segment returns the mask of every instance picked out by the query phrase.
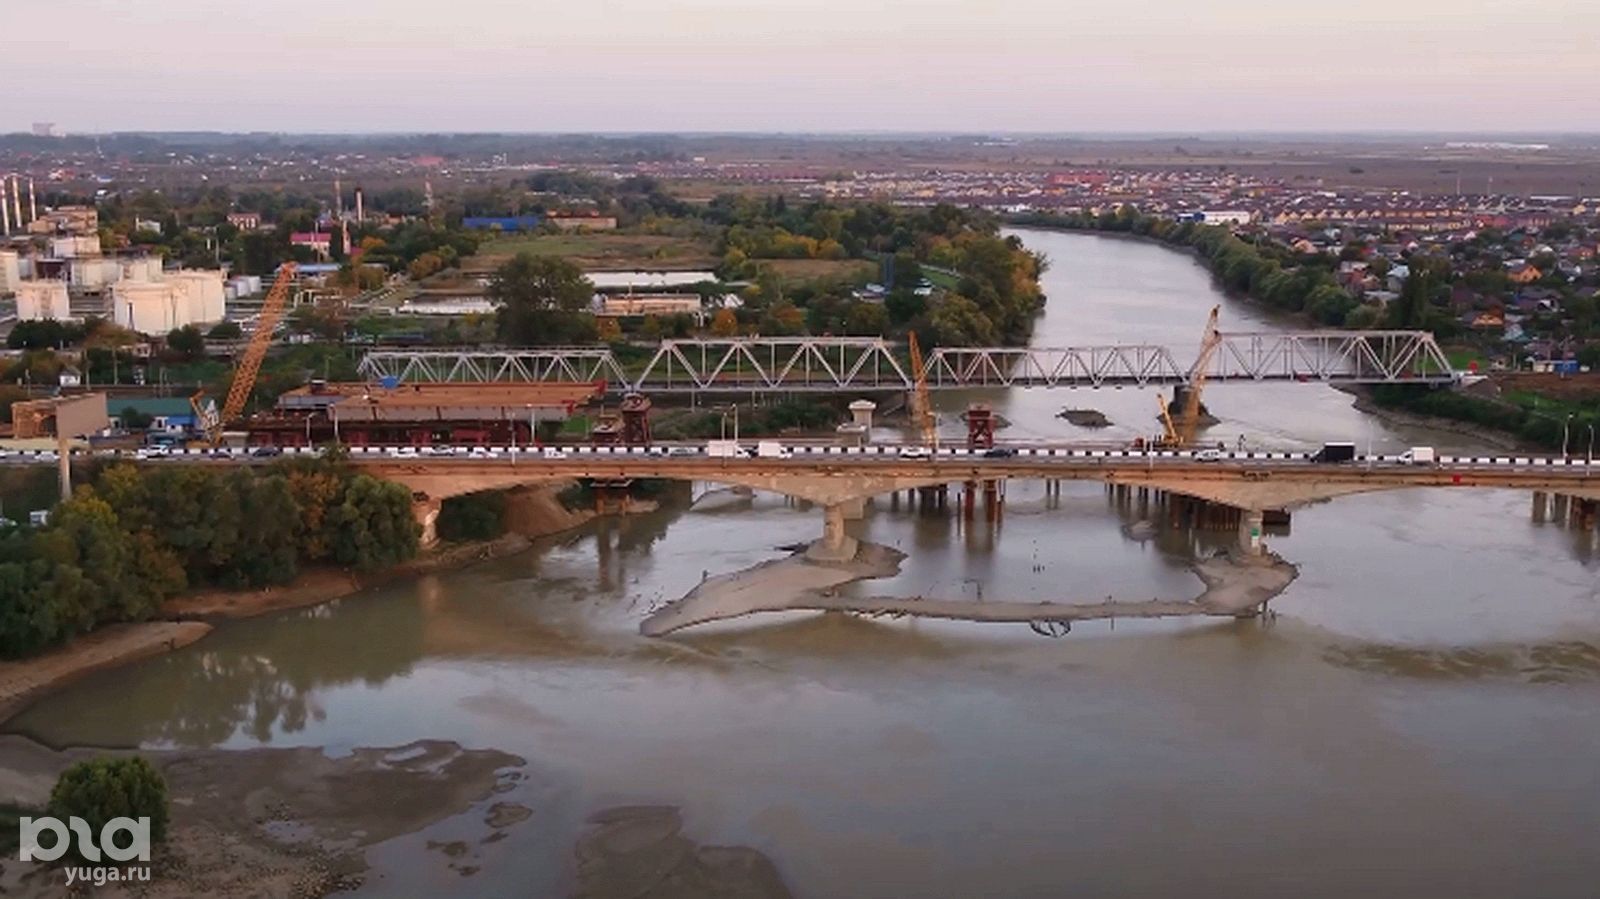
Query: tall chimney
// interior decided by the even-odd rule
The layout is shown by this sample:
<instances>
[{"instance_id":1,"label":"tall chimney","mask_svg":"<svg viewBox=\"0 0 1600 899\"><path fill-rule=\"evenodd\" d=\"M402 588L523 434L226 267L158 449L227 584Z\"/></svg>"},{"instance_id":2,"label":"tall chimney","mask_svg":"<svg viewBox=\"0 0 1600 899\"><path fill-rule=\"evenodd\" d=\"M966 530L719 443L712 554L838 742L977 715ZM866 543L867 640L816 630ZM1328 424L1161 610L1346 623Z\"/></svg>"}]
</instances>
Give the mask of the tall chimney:
<instances>
[{"instance_id":1,"label":"tall chimney","mask_svg":"<svg viewBox=\"0 0 1600 899\"><path fill-rule=\"evenodd\" d=\"M335 203L336 218L342 221L344 212L341 180L336 177L335 183L336 205Z\"/></svg>"},{"instance_id":2,"label":"tall chimney","mask_svg":"<svg viewBox=\"0 0 1600 899\"><path fill-rule=\"evenodd\" d=\"M37 215L36 196L34 179L30 176L29 183L29 222L37 220Z\"/></svg>"},{"instance_id":3,"label":"tall chimney","mask_svg":"<svg viewBox=\"0 0 1600 899\"><path fill-rule=\"evenodd\" d=\"M13 217L20 230L23 223L20 201L20 183L17 175L13 174L11 177L11 182L13 210Z\"/></svg>"},{"instance_id":4,"label":"tall chimney","mask_svg":"<svg viewBox=\"0 0 1600 899\"><path fill-rule=\"evenodd\" d=\"M4 234L8 237L11 233L11 227L9 207L7 201L5 182L4 178L0 176L0 225L3 225Z\"/></svg>"},{"instance_id":5,"label":"tall chimney","mask_svg":"<svg viewBox=\"0 0 1600 899\"><path fill-rule=\"evenodd\" d=\"M359 223L364 221L363 191L358 186L354 193L356 220Z\"/></svg>"}]
</instances>

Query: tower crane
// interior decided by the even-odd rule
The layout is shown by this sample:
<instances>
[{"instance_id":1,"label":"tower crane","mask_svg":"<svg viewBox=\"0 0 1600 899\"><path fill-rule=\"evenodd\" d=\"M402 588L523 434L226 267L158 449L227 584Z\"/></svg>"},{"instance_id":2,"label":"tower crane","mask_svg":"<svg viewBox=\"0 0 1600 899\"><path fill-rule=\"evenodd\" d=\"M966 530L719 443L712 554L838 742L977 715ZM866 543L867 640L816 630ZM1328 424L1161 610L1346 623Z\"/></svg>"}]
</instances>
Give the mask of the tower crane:
<instances>
[{"instance_id":1,"label":"tower crane","mask_svg":"<svg viewBox=\"0 0 1600 899\"><path fill-rule=\"evenodd\" d=\"M206 392L202 389L189 399L211 448L220 445L225 424L237 418L242 412L256 381L259 370L272 341L277 326L283 315L296 270L294 263L284 263L280 268L272 287L265 299L254 330L244 352L240 358L222 410L218 411L213 403L203 402Z\"/></svg>"},{"instance_id":2,"label":"tower crane","mask_svg":"<svg viewBox=\"0 0 1600 899\"><path fill-rule=\"evenodd\" d=\"M1213 307L1209 315L1197 358L1189 373L1188 384L1181 392L1182 406L1176 418L1172 415L1171 404L1158 395L1158 401L1164 433L1156 445L1169 448L1182 448L1192 445L1198 428L1201 408L1201 393L1208 378L1212 360L1222 343L1222 337L1217 327L1221 305ZM1179 392L1175 391L1174 404L1178 401Z\"/></svg>"},{"instance_id":3,"label":"tower crane","mask_svg":"<svg viewBox=\"0 0 1600 899\"><path fill-rule=\"evenodd\" d=\"M908 334L909 351L914 385L911 400L911 417L920 432L923 444L932 447L937 447L937 429L927 384L927 376L917 334L913 331Z\"/></svg>"}]
</instances>

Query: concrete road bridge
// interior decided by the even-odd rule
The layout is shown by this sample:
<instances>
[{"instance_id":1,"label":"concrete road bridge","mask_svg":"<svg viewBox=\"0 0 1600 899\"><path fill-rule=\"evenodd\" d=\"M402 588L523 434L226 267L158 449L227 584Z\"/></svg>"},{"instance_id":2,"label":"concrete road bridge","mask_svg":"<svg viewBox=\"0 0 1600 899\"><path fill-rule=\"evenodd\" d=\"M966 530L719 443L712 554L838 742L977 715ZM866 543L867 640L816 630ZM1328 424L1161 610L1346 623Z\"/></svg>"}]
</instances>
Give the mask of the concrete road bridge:
<instances>
[{"instance_id":1,"label":"concrete road bridge","mask_svg":"<svg viewBox=\"0 0 1600 899\"><path fill-rule=\"evenodd\" d=\"M421 498L418 516L427 527L444 499L470 492L577 478L613 483L640 477L710 482L778 493L820 505L825 510L823 553L848 554L855 550L844 534L844 520L860 516L865 499L897 491L1018 479L1098 481L1116 488L1157 491L1238 510L1241 535L1259 534L1264 513L1358 493L1422 487L1445 489L1518 489L1569 496L1584 502L1600 501L1600 463L1544 456L1443 456L1432 465L1413 465L1396 456L1361 457L1350 463L1322 464L1302 453L1097 450L1058 448L1018 449L1015 455L996 457L964 448L938 449L923 459L901 447L791 446L783 458L712 458L700 447L686 445L668 448L588 447L514 453L507 451L481 457L398 455L399 449L353 452L353 465L408 486Z\"/></svg>"},{"instance_id":2,"label":"concrete road bridge","mask_svg":"<svg viewBox=\"0 0 1600 899\"><path fill-rule=\"evenodd\" d=\"M880 338L823 337L663 340L646 362L626 365L606 346L394 350L370 350L358 365L365 379L407 382L482 382L603 381L619 393L812 392L874 392L911 390L914 380L900 348ZM1297 333L1224 332L1204 371L1210 382L1365 384L1402 383L1449 385L1462 380L1428 331L1314 331ZM1180 385L1199 375L1198 358L1184 363L1179 352L1158 345L1124 344L1070 347L933 348L924 367L930 389L986 387L1065 388Z\"/></svg>"}]
</instances>

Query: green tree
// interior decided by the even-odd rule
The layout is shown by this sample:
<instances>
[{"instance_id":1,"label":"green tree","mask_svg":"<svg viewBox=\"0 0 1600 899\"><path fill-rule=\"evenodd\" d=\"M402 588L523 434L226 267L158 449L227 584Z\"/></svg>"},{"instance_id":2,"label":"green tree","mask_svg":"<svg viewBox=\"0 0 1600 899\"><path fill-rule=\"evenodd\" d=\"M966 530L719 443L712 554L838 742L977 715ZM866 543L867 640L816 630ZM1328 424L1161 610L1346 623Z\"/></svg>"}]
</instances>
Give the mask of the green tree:
<instances>
[{"instance_id":1,"label":"green tree","mask_svg":"<svg viewBox=\"0 0 1600 899\"><path fill-rule=\"evenodd\" d=\"M491 281L487 295L500 303L497 323L500 340L514 344L562 343L581 340L585 332L592 339L595 329L593 319L587 312L595 289L577 266L563 259L523 252L499 267Z\"/></svg>"},{"instance_id":2,"label":"green tree","mask_svg":"<svg viewBox=\"0 0 1600 899\"><path fill-rule=\"evenodd\" d=\"M242 336L242 328L238 323L230 320L225 320L213 326L207 334L208 339L219 340L239 340Z\"/></svg>"},{"instance_id":3,"label":"green tree","mask_svg":"<svg viewBox=\"0 0 1600 899\"><path fill-rule=\"evenodd\" d=\"M169 332L166 338L167 349L171 352L186 360L192 360L203 356L205 349L205 338L201 331L195 326L190 324Z\"/></svg>"},{"instance_id":4,"label":"green tree","mask_svg":"<svg viewBox=\"0 0 1600 899\"><path fill-rule=\"evenodd\" d=\"M63 819L74 817L83 819L97 839L107 823L116 818L149 819L151 841L158 842L165 838L169 821L169 805L166 783L161 774L142 756L116 758L102 757L74 764L61 774L51 792L47 809L50 815Z\"/></svg>"},{"instance_id":5,"label":"green tree","mask_svg":"<svg viewBox=\"0 0 1600 899\"><path fill-rule=\"evenodd\" d=\"M240 497L241 524L236 548L228 564L223 567L222 584L232 587L250 586L255 587L288 583L298 574L300 509L296 503L287 478L280 473L259 477L247 471L239 471L231 478L230 490Z\"/></svg>"},{"instance_id":6,"label":"green tree","mask_svg":"<svg viewBox=\"0 0 1600 899\"><path fill-rule=\"evenodd\" d=\"M342 503L333 511L334 537L334 558L341 564L369 570L391 566L414 556L417 551L421 528L412 515L410 494L403 486L358 474L349 482Z\"/></svg>"}]
</instances>

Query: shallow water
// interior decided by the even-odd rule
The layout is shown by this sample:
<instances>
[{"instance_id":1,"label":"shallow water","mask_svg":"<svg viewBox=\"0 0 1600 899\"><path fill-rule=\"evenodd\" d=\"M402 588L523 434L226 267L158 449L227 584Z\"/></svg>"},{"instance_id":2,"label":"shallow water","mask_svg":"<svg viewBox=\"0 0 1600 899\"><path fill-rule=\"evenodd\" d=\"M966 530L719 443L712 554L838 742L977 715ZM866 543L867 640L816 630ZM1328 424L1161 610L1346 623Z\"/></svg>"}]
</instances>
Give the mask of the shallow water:
<instances>
[{"instance_id":1,"label":"shallow water","mask_svg":"<svg viewBox=\"0 0 1600 899\"><path fill-rule=\"evenodd\" d=\"M535 810L504 842L479 848L470 879L450 871L425 840L450 838L450 823L374 851L374 896L455 890L483 896L559 894L570 882L571 852L589 813L623 804L680 806L689 836L704 844L746 844L767 853L795 893L806 896L1348 896L1592 896L1600 865L1600 607L1594 537L1532 522L1522 493L1412 490L1348 497L1302 510L1271 547L1302 568L1269 620L1084 623L1056 641L1015 625L873 620L795 613L706 627L666 641L636 635L643 612L713 575L781 556L776 547L816 537L821 513L766 494L696 510L680 495L655 514L590 526L518 556L294 613L225 625L200 643L167 656L91 677L15 718L10 726L52 742L197 746L318 745L332 752L434 737L513 752L529 760L527 784L513 797ZM1013 483L997 525L928 516L880 497L853 533L909 553L901 575L849 588L877 593L1022 599L1178 598L1202 589L1187 561L1233 540L1232 534L1162 529L1146 543L1123 536L1129 516L1093 485L1066 483L1056 501L1035 484ZM1052 257L1041 345L1143 340L1192 346L1211 303L1224 302L1223 326L1282 327L1219 295L1188 257L1131 241L1030 232L1025 239ZM1334 438L1455 445L1438 435L1396 432L1350 408L1350 397L1319 385L1224 386L1206 393L1222 434L1283 447ZM1155 428L1152 393L1019 391L990 397L1019 433L1084 436L1053 414L1066 404L1102 408L1125 437ZM940 395L941 406L956 412L965 398Z\"/></svg>"}]
</instances>

